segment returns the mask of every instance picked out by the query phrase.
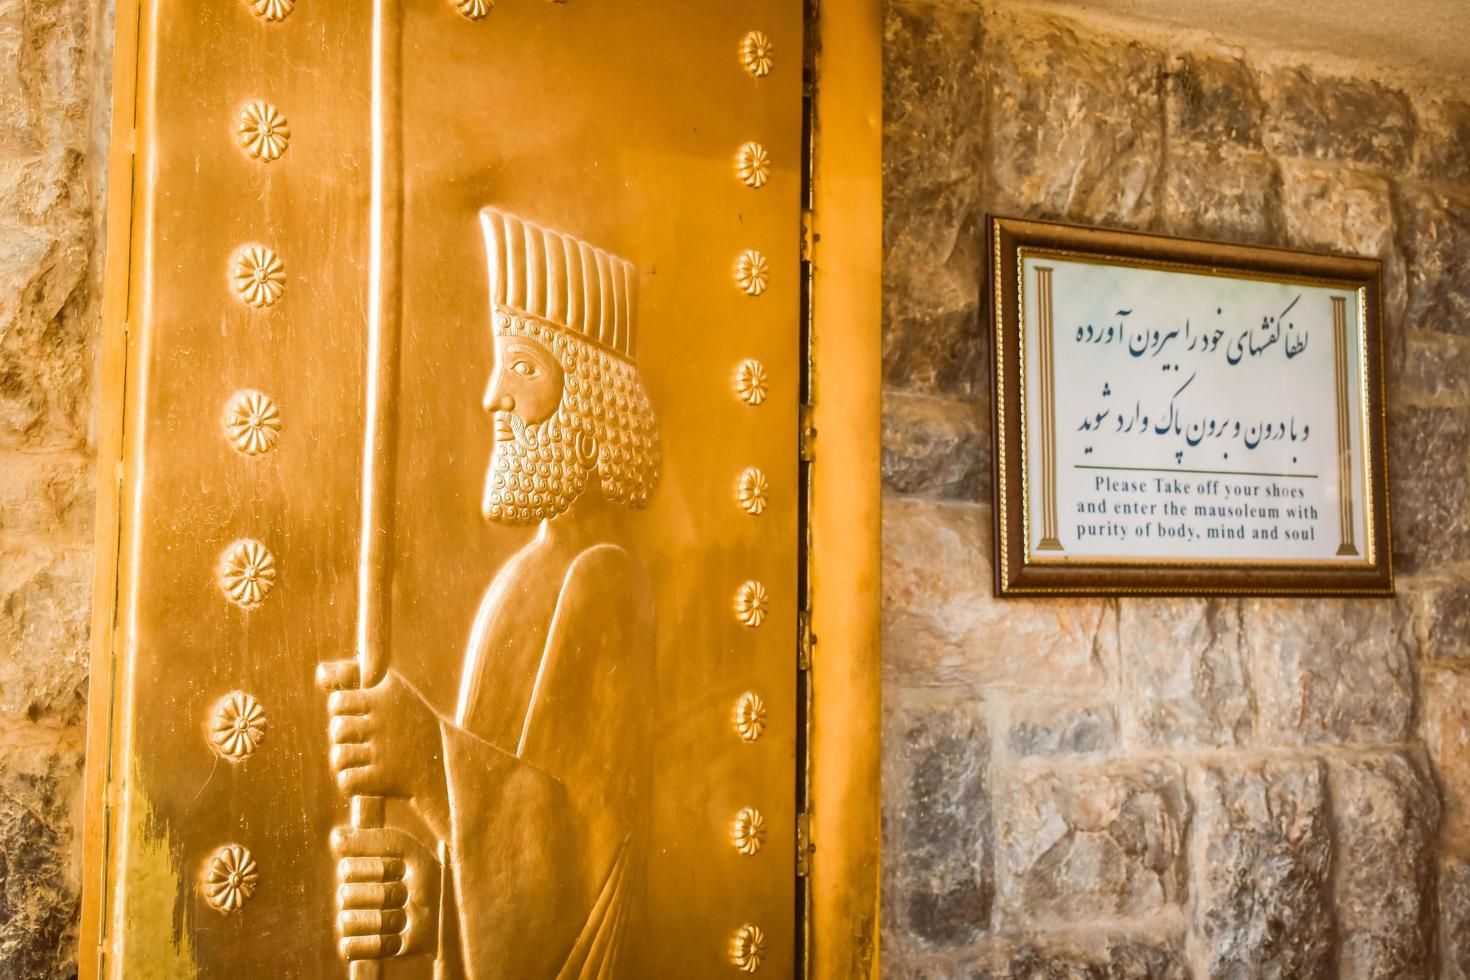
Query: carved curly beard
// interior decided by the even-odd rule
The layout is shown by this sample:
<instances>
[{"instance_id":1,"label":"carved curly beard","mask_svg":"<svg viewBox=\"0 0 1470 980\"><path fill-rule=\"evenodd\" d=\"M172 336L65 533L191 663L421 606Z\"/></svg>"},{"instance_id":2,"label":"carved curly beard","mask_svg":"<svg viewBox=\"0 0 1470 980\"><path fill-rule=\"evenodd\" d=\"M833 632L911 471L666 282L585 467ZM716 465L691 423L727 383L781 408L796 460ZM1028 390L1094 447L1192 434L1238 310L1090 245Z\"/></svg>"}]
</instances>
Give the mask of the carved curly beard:
<instances>
[{"instance_id":1,"label":"carved curly beard","mask_svg":"<svg viewBox=\"0 0 1470 980\"><path fill-rule=\"evenodd\" d=\"M551 418L532 427L512 413L497 413L495 418L508 420L514 433L514 439L497 439L493 448L482 509L488 519L514 525L523 525L553 518L565 512L578 498L588 482L589 469L578 460L576 449L577 432L567 425L562 409L558 408Z\"/></svg>"}]
</instances>

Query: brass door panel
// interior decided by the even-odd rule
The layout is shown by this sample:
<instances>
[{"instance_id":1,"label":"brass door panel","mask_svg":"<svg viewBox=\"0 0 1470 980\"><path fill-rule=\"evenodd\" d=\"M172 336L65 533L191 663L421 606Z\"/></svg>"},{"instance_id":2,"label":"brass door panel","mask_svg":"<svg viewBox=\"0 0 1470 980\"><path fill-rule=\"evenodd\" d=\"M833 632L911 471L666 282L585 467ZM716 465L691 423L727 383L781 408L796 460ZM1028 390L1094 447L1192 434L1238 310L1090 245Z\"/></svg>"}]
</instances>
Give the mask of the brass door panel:
<instances>
[{"instance_id":1,"label":"brass door panel","mask_svg":"<svg viewBox=\"0 0 1470 980\"><path fill-rule=\"evenodd\" d=\"M93 733L93 807L102 842L89 856L88 923L101 977L691 977L798 973L798 641L803 169L803 5L783 0L712 4L675 0L331 0L144 0L118 37L136 48L129 139L119 141L131 223L110 273L111 308L126 337L108 395L118 426L115 580L107 578Z\"/></svg>"}]
</instances>

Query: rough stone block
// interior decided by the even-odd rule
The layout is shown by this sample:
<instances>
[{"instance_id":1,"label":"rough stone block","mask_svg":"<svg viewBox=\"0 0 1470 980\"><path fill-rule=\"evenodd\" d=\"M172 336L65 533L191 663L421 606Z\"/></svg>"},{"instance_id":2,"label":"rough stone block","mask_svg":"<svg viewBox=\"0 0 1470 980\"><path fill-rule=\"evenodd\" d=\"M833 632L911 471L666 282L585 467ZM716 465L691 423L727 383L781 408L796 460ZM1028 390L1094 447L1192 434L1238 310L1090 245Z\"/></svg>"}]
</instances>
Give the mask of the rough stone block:
<instances>
[{"instance_id":1,"label":"rough stone block","mask_svg":"<svg viewBox=\"0 0 1470 980\"><path fill-rule=\"evenodd\" d=\"M927 191L936 184L948 185L972 178L982 150L980 125L985 107L984 22L978 5L917 0L892 0L884 5L884 199L891 205L927 204Z\"/></svg>"},{"instance_id":2,"label":"rough stone block","mask_svg":"<svg viewBox=\"0 0 1470 980\"><path fill-rule=\"evenodd\" d=\"M976 703L965 698L958 704L928 701L902 705L896 720L906 782L889 819L894 825L891 837L898 845L888 859L894 864L892 904L901 931L915 946L925 949L955 948L972 943L988 931L994 888L990 799L988 783L989 737Z\"/></svg>"},{"instance_id":3,"label":"rough stone block","mask_svg":"<svg viewBox=\"0 0 1470 980\"><path fill-rule=\"evenodd\" d=\"M63 3L10 2L0 5L0 97L0 151L8 155L39 154L65 149L86 149L91 133L89 111L92 99L89 33L91 9L84 5Z\"/></svg>"},{"instance_id":4,"label":"rough stone block","mask_svg":"<svg viewBox=\"0 0 1470 980\"><path fill-rule=\"evenodd\" d=\"M1004 602L993 597L990 508L976 505L889 497L885 502L883 517L883 655L885 672L913 686L958 684L973 687L995 684L1037 688L1090 687L1108 683L1116 668L1117 631L1114 605L1106 600L1056 600L1044 602Z\"/></svg>"},{"instance_id":5,"label":"rough stone block","mask_svg":"<svg viewBox=\"0 0 1470 980\"><path fill-rule=\"evenodd\" d=\"M900 952L895 952L885 945L882 956L882 975L885 980L956 980L958 968L952 957L931 957L911 955Z\"/></svg>"},{"instance_id":6,"label":"rough stone block","mask_svg":"<svg viewBox=\"0 0 1470 980\"><path fill-rule=\"evenodd\" d=\"M88 154L92 145L91 9L85 4L45 3L0 4L0 157L4 161L0 184L0 208L7 220L0 232L0 448L27 445L83 445L91 404L87 387L92 357L89 344L94 325L89 308L88 262L93 239L90 209Z\"/></svg>"},{"instance_id":7,"label":"rough stone block","mask_svg":"<svg viewBox=\"0 0 1470 980\"><path fill-rule=\"evenodd\" d=\"M1438 660L1470 660L1470 583L1456 577L1439 580L1421 580L1415 583L1417 594L1417 631L1423 657Z\"/></svg>"},{"instance_id":8,"label":"rough stone block","mask_svg":"<svg viewBox=\"0 0 1470 980\"><path fill-rule=\"evenodd\" d=\"M1432 570L1435 566L1470 557L1470 460L1463 448L1470 444L1470 412L1463 408L1411 407L1389 412L1388 430L1392 543L1396 568L1402 573Z\"/></svg>"},{"instance_id":9,"label":"rough stone block","mask_svg":"<svg viewBox=\"0 0 1470 980\"><path fill-rule=\"evenodd\" d=\"M37 532L55 535L86 535L91 531L94 505L94 461L76 453L0 453L0 532Z\"/></svg>"},{"instance_id":10,"label":"rough stone block","mask_svg":"<svg viewBox=\"0 0 1470 980\"><path fill-rule=\"evenodd\" d=\"M1442 946L1442 980L1470 980L1470 861L1451 859L1441 865L1439 880L1440 935Z\"/></svg>"},{"instance_id":11,"label":"rough stone block","mask_svg":"<svg viewBox=\"0 0 1470 980\"><path fill-rule=\"evenodd\" d=\"M1266 148L1276 155L1359 162L1387 170L1402 170L1409 162L1416 134L1415 116L1408 96L1375 81L1317 76L1307 68L1284 68L1263 75L1261 93L1268 107L1264 137Z\"/></svg>"},{"instance_id":12,"label":"rough stone block","mask_svg":"<svg viewBox=\"0 0 1470 980\"><path fill-rule=\"evenodd\" d=\"M88 266L94 235L90 214L89 155L93 145L91 25L95 12L88 3L0 3L0 206L6 220L0 230L0 448L28 445L82 446L92 401L87 387L93 355L89 345L94 325Z\"/></svg>"},{"instance_id":13,"label":"rough stone block","mask_svg":"<svg viewBox=\"0 0 1470 980\"><path fill-rule=\"evenodd\" d=\"M1196 807L1195 832L1200 842L1196 851L1191 943L1211 978L1332 978L1335 968L1331 873L1332 850L1325 769L1319 761L1303 761L1240 769L1210 766L1193 774L1191 787Z\"/></svg>"},{"instance_id":14,"label":"rough stone block","mask_svg":"<svg viewBox=\"0 0 1470 980\"><path fill-rule=\"evenodd\" d=\"M982 20L978 7L924 2L895 2L886 5L884 45L884 378L894 386L963 395L984 389L984 347L979 324L981 270L985 264L980 240L979 177L985 93L982 56Z\"/></svg>"},{"instance_id":15,"label":"rough stone block","mask_svg":"<svg viewBox=\"0 0 1470 980\"><path fill-rule=\"evenodd\" d=\"M1405 252L1408 262L1408 307L1405 323L1413 328L1470 336L1470 188L1465 198L1454 198L1422 188L1401 185L1394 197Z\"/></svg>"},{"instance_id":16,"label":"rough stone block","mask_svg":"<svg viewBox=\"0 0 1470 980\"><path fill-rule=\"evenodd\" d=\"M76 827L74 822L81 791L82 747L56 741L57 732L24 726L0 735L0 873L0 977L51 980L76 977L76 933L80 894L73 867Z\"/></svg>"},{"instance_id":17,"label":"rough stone block","mask_svg":"<svg viewBox=\"0 0 1470 980\"><path fill-rule=\"evenodd\" d=\"M988 136L987 204L996 212L1131 227L1146 227L1154 218L1163 151L1162 53L1144 44L1079 33L1068 21L1032 14L1015 14L990 30L986 48L992 65Z\"/></svg>"},{"instance_id":18,"label":"rough stone block","mask_svg":"<svg viewBox=\"0 0 1470 980\"><path fill-rule=\"evenodd\" d=\"M1038 926L1075 925L1080 921L1149 915L1180 904L1185 896L1187 870L1185 848L1191 816L1180 769L1170 762L1131 767L1089 768L1033 768L1011 774L997 785L995 813L998 824L998 898L1006 921Z\"/></svg>"},{"instance_id":19,"label":"rough stone block","mask_svg":"<svg viewBox=\"0 0 1470 980\"><path fill-rule=\"evenodd\" d=\"M1330 762L1332 808L1336 846L1335 898L1340 941L1339 976L1342 980L1377 978L1429 978L1432 966L1434 902L1434 842L1440 807L1432 781L1422 760L1399 755Z\"/></svg>"},{"instance_id":20,"label":"rough stone block","mask_svg":"<svg viewBox=\"0 0 1470 980\"><path fill-rule=\"evenodd\" d=\"M886 857L881 863L880 914L881 946L884 951L901 953L907 950L907 937L899 920L899 885L896 856L902 852L901 823L897 816L907 803L908 783L908 755L903 745L901 722L897 705L902 695L901 688L884 684L881 698L882 726L880 747L881 751L881 854Z\"/></svg>"},{"instance_id":21,"label":"rough stone block","mask_svg":"<svg viewBox=\"0 0 1470 980\"><path fill-rule=\"evenodd\" d=\"M1304 247L1383 256L1395 247L1395 225L1390 184L1383 178L1356 170L1323 166L1308 162L1290 160L1281 162L1284 209L1288 236L1293 243Z\"/></svg>"},{"instance_id":22,"label":"rough stone block","mask_svg":"<svg viewBox=\"0 0 1470 980\"><path fill-rule=\"evenodd\" d=\"M1452 404L1470 402L1470 338L1420 330L1406 331L1402 344L1388 345L1388 403L1400 407L1419 404Z\"/></svg>"},{"instance_id":23,"label":"rough stone block","mask_svg":"<svg viewBox=\"0 0 1470 980\"><path fill-rule=\"evenodd\" d=\"M1417 146L1416 161L1418 171L1426 178L1470 186L1470 102L1458 99L1425 100L1419 104L1420 136Z\"/></svg>"},{"instance_id":24,"label":"rough stone block","mask_svg":"<svg viewBox=\"0 0 1470 980\"><path fill-rule=\"evenodd\" d=\"M1170 64L1166 76L1166 103L1170 133L1183 138L1216 145L1224 143L1242 147L1259 148L1264 110L1253 71L1242 61L1236 58L1201 52L1177 56Z\"/></svg>"},{"instance_id":25,"label":"rough stone block","mask_svg":"<svg viewBox=\"0 0 1470 980\"><path fill-rule=\"evenodd\" d=\"M52 718L64 723L81 723L85 706L92 564L89 550L58 550L43 546L0 546L0 651L0 715L35 719Z\"/></svg>"},{"instance_id":26,"label":"rough stone block","mask_svg":"<svg viewBox=\"0 0 1470 980\"><path fill-rule=\"evenodd\" d=\"M944 303L950 271L936 273L927 282L935 288L931 295L911 302L909 287L893 279L898 269L885 270L884 322L882 344L883 379L887 386L946 396L969 398L986 396L989 390L988 340L981 319L979 291L979 259L957 261L960 267L954 278L960 282L952 309L929 310L917 308L936 301ZM924 292L924 275L922 271L913 274L913 293ZM969 245L978 251L978 231Z\"/></svg>"},{"instance_id":27,"label":"rough stone block","mask_svg":"<svg viewBox=\"0 0 1470 980\"><path fill-rule=\"evenodd\" d=\"M1190 980L1192 975L1178 939L1111 938L1091 941L1062 941L1032 942L989 950L964 967L961 975L967 980Z\"/></svg>"},{"instance_id":28,"label":"rough stone block","mask_svg":"<svg viewBox=\"0 0 1470 980\"><path fill-rule=\"evenodd\" d=\"M1412 718L1415 676L1407 617L1401 605L1390 601L1249 599L1242 604L1246 643L1254 660L1260 727L1263 737L1273 742L1298 743L1331 742L1362 743L1394 743L1408 739Z\"/></svg>"},{"instance_id":29,"label":"rough stone block","mask_svg":"<svg viewBox=\"0 0 1470 980\"><path fill-rule=\"evenodd\" d=\"M1093 754L1116 750L1119 741L1117 717L1112 705L1095 701L1075 701L1042 694L1031 698L1012 696L1006 698L1006 749L1012 756L1021 757Z\"/></svg>"},{"instance_id":30,"label":"rough stone block","mask_svg":"<svg viewBox=\"0 0 1470 980\"><path fill-rule=\"evenodd\" d=\"M1171 234L1263 244L1277 243L1281 236L1281 178L1275 161L1260 151L1242 151L1229 146L1176 141L1170 144L1162 210L1162 229Z\"/></svg>"},{"instance_id":31,"label":"rough stone block","mask_svg":"<svg viewBox=\"0 0 1470 980\"><path fill-rule=\"evenodd\" d=\"M1281 161L1283 230L1290 245L1308 249L1346 253L1380 258L1384 264L1384 307L1388 340L1394 340L1396 324L1400 323L1407 297L1405 261L1398 242L1392 191L1387 180L1349 168L1327 167L1308 162L1289 160Z\"/></svg>"},{"instance_id":32,"label":"rough stone block","mask_svg":"<svg viewBox=\"0 0 1470 980\"><path fill-rule=\"evenodd\" d=\"M82 446L91 402L89 390L91 317L85 315L89 233L84 225L55 232L38 229L0 229L0 449L23 446L55 445Z\"/></svg>"},{"instance_id":33,"label":"rough stone block","mask_svg":"<svg viewBox=\"0 0 1470 980\"><path fill-rule=\"evenodd\" d=\"M1443 795L1442 837L1459 853L1470 855L1470 673L1443 667L1433 667L1424 671L1422 689L1424 739Z\"/></svg>"},{"instance_id":34,"label":"rough stone block","mask_svg":"<svg viewBox=\"0 0 1470 980\"><path fill-rule=\"evenodd\" d=\"M1227 599L1122 599L1119 603L1120 656L1123 689L1122 707L1124 736L1129 743L1151 746L1206 745L1238 745L1250 739L1255 711L1238 602Z\"/></svg>"},{"instance_id":35,"label":"rough stone block","mask_svg":"<svg viewBox=\"0 0 1470 980\"><path fill-rule=\"evenodd\" d=\"M947 400L889 391L883 397L882 473L884 487L890 492L986 502L990 495L990 433L984 419L985 410L978 403Z\"/></svg>"}]
</instances>

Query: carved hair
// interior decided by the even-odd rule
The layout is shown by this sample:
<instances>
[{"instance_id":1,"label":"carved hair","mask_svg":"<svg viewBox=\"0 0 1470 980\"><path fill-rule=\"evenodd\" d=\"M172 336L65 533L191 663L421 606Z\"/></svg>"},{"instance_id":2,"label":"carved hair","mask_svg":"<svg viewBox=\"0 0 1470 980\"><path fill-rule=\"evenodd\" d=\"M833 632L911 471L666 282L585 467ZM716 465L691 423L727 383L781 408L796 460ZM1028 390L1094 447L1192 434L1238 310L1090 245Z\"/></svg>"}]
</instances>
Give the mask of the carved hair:
<instances>
[{"instance_id":1,"label":"carved hair","mask_svg":"<svg viewBox=\"0 0 1470 980\"><path fill-rule=\"evenodd\" d=\"M596 468L603 493L610 500L641 510L647 503L659 479L660 451L656 420L634 362L597 344L532 317L508 316L496 320L504 333L528 337L539 341L553 353L564 372L561 412L571 433L590 432L596 443Z\"/></svg>"}]
</instances>

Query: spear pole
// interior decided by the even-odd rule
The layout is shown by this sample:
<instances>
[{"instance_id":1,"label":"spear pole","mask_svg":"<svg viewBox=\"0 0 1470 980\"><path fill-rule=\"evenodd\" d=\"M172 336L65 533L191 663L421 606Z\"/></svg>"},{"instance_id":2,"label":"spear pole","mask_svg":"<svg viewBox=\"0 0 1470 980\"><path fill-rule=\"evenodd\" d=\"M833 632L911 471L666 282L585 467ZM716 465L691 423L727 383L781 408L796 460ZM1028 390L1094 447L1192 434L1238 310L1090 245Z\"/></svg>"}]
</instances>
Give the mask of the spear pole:
<instances>
[{"instance_id":1,"label":"spear pole","mask_svg":"<svg viewBox=\"0 0 1470 980\"><path fill-rule=\"evenodd\" d=\"M393 570L395 452L402 316L403 165L401 120L402 60L402 0L373 0L372 57L371 195L366 399L362 484L362 521L358 575L358 601L355 651L361 687L370 687L382 680L388 668L388 650L391 639L391 589ZM349 805L354 828L375 828L385 825L385 805L382 797L354 796ZM377 980L383 975L381 962L359 960L349 963L349 980Z\"/></svg>"}]
</instances>

